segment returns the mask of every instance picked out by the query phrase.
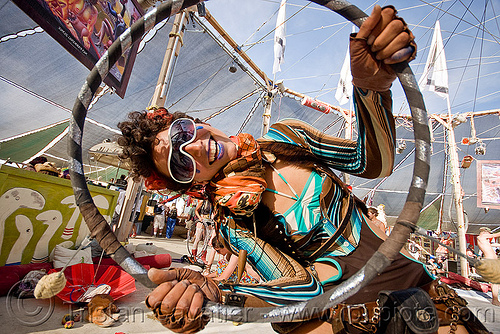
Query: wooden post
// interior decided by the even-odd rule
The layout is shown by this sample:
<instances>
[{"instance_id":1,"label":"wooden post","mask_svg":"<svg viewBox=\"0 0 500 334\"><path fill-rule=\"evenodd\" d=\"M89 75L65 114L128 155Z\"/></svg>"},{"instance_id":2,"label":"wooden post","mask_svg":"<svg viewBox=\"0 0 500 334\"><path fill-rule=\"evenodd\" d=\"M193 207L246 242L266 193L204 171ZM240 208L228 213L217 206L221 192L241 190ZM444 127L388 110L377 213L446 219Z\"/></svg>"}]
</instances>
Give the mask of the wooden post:
<instances>
[{"instance_id":1,"label":"wooden post","mask_svg":"<svg viewBox=\"0 0 500 334\"><path fill-rule=\"evenodd\" d=\"M180 47L182 46L182 41L185 24L187 20L188 9L176 14L173 26L169 35L169 39L166 52L164 58L151 104L150 106L157 107L164 107L167 93L167 87L170 80L173 69L174 59L178 55ZM132 227L133 222L130 218L134 218L132 214L137 196L142 189L143 180L136 182L129 178L127 187L126 194L121 213L116 234L119 241L121 242L127 239Z\"/></svg>"},{"instance_id":2,"label":"wooden post","mask_svg":"<svg viewBox=\"0 0 500 334\"><path fill-rule=\"evenodd\" d=\"M129 234L132 228L133 221L129 218L134 218L133 216L131 217L135 204L135 200L139 193L142 189L142 181L135 182L133 179L129 178L127 186L126 193L119 220L118 227L115 234L116 234L118 241L122 242L127 240Z\"/></svg>"},{"instance_id":3,"label":"wooden post","mask_svg":"<svg viewBox=\"0 0 500 334\"><path fill-rule=\"evenodd\" d=\"M274 95L273 92L269 91L266 97L265 98L265 107L263 115L263 121L262 136L266 134L269 131L271 114L271 109Z\"/></svg>"},{"instance_id":4,"label":"wooden post","mask_svg":"<svg viewBox=\"0 0 500 334\"><path fill-rule=\"evenodd\" d=\"M185 24L187 19L186 10L176 14L172 29L169 35L169 39L166 52L164 58L151 104L152 107L164 107L166 100L168 87L173 71L175 57L178 56L180 48L183 44L182 40L184 32Z\"/></svg>"},{"instance_id":5,"label":"wooden post","mask_svg":"<svg viewBox=\"0 0 500 334\"><path fill-rule=\"evenodd\" d=\"M451 112L448 113L448 122L446 122L438 116L433 116L433 118L443 125L447 131L448 136L448 147L452 177L451 182L453 186L453 196L457 217L458 226L457 226L459 250L464 254L466 254L466 240L465 236L467 228L465 224L463 205L462 189L460 181L460 176L459 163L454 131L452 124ZM468 264L467 260L460 256L460 274L464 277L468 278ZM449 97L448 100L447 98L449 108Z\"/></svg>"}]
</instances>

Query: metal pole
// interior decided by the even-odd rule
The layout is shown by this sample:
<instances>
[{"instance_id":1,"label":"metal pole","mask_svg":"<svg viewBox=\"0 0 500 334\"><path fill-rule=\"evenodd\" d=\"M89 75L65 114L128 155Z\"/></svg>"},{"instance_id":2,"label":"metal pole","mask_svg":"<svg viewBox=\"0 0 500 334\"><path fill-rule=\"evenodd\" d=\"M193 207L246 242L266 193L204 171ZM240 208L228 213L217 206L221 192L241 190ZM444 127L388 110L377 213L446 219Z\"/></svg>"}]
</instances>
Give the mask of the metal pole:
<instances>
[{"instance_id":1,"label":"metal pole","mask_svg":"<svg viewBox=\"0 0 500 334\"><path fill-rule=\"evenodd\" d=\"M118 164L115 176L115 182L114 182L116 185L116 181L118 180L119 169L120 171L121 159L120 161L119 159Z\"/></svg>"},{"instance_id":2,"label":"metal pole","mask_svg":"<svg viewBox=\"0 0 500 334\"><path fill-rule=\"evenodd\" d=\"M344 117L346 122L345 129L345 133L344 135L345 139L352 140L353 138L353 106L352 99L351 97L349 105L350 109L349 110L345 110L341 113L344 113L348 112L348 116ZM348 185L350 184L350 175L346 172L344 172L343 175L345 184Z\"/></svg>"},{"instance_id":3,"label":"metal pole","mask_svg":"<svg viewBox=\"0 0 500 334\"><path fill-rule=\"evenodd\" d=\"M268 91L267 95L265 98L265 107L263 115L263 122L262 135L264 135L269 131L271 114L271 110L274 94L272 91Z\"/></svg>"},{"instance_id":4,"label":"metal pole","mask_svg":"<svg viewBox=\"0 0 500 334\"><path fill-rule=\"evenodd\" d=\"M164 58L161 68L154 94L152 99L151 106L156 107L161 107L165 106L167 90L173 70L173 66L175 58L178 55L180 46L182 46L182 38L184 33L184 29L187 18L186 11L182 11L181 13L176 14L172 29L169 35L169 39L166 52Z\"/></svg>"},{"instance_id":5,"label":"metal pole","mask_svg":"<svg viewBox=\"0 0 500 334\"><path fill-rule=\"evenodd\" d=\"M151 106L160 107L165 106L166 96L166 90L171 76L174 59L178 53L179 44L179 40L181 40L180 46L182 43L183 31L187 18L186 11L182 11L181 13L176 14L172 29L169 35L169 39L167 48L162 65L153 97L152 98ZM133 223L130 219L132 215L132 211L134 207L136 198L142 186L142 181L136 182L129 178L127 187L126 194L121 213L116 234L119 241L123 241L126 240L131 229Z\"/></svg>"}]
</instances>

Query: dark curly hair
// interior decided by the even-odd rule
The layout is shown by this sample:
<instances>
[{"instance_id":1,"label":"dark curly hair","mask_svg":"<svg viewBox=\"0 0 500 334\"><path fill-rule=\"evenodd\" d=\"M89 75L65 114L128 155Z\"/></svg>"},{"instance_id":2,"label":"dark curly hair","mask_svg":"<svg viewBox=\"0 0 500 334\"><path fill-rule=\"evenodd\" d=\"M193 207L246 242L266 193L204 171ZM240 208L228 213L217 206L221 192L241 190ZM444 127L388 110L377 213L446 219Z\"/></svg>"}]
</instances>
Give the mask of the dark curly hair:
<instances>
[{"instance_id":1,"label":"dark curly hair","mask_svg":"<svg viewBox=\"0 0 500 334\"><path fill-rule=\"evenodd\" d=\"M153 171L159 174L154 163L152 156L157 134L169 128L170 124L177 119L182 118L186 118L193 119L196 123L201 121L181 112L168 113L165 108L160 108L149 114L147 111L135 112L128 113L128 120L118 123L118 127L123 134L116 139L118 143L124 151L118 156L122 159L128 159L131 166L130 174L136 182L140 177L150 177ZM190 187L190 184L180 184L167 177L167 189L175 191L185 190Z\"/></svg>"}]
</instances>

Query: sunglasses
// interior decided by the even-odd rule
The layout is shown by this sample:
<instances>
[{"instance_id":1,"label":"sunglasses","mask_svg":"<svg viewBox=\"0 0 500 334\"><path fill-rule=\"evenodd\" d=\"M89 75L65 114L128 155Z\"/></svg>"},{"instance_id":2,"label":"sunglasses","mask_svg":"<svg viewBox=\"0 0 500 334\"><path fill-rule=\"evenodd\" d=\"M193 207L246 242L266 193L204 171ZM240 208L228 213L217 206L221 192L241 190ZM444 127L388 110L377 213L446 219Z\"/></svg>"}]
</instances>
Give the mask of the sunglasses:
<instances>
[{"instance_id":1,"label":"sunglasses","mask_svg":"<svg viewBox=\"0 0 500 334\"><path fill-rule=\"evenodd\" d=\"M183 150L185 146L193 142L196 137L196 126L193 120L185 118L181 118L174 121L170 126L168 133L169 144L170 144L168 163L168 170L173 180L179 183L189 183L193 181L195 174L195 169L196 163L193 157Z\"/></svg>"}]
</instances>

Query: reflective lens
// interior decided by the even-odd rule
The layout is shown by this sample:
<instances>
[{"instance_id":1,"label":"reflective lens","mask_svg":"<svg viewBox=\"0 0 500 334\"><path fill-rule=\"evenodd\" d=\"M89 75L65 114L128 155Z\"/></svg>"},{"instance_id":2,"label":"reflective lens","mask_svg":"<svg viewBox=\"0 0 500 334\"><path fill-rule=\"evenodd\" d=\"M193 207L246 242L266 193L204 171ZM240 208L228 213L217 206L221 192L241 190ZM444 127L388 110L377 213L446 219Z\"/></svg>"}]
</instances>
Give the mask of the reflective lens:
<instances>
[{"instance_id":1,"label":"reflective lens","mask_svg":"<svg viewBox=\"0 0 500 334\"><path fill-rule=\"evenodd\" d=\"M173 180L180 183L189 183L194 179L195 171L195 166L196 164L194 158L183 150L183 147L194 141L196 134L196 127L193 120L184 118L175 120L171 125L169 129L170 151L168 162L168 166L169 172Z\"/></svg>"}]
</instances>

